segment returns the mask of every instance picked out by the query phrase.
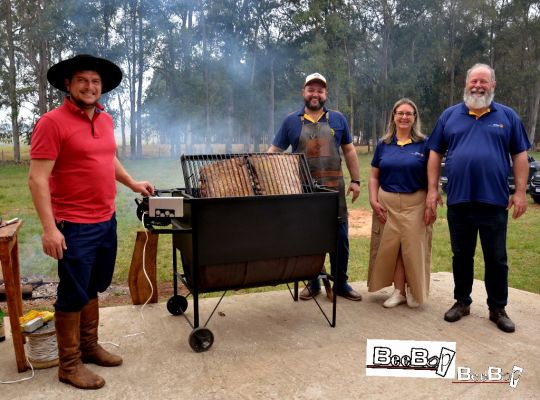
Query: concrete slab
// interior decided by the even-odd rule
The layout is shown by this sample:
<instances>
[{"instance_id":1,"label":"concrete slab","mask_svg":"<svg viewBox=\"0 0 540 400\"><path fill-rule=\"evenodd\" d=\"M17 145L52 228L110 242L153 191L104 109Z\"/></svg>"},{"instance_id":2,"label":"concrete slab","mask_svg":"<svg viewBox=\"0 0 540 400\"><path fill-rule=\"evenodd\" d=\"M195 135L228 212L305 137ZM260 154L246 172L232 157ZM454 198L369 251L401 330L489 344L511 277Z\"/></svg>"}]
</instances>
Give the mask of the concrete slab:
<instances>
[{"instance_id":1,"label":"concrete slab","mask_svg":"<svg viewBox=\"0 0 540 400\"><path fill-rule=\"evenodd\" d=\"M188 337L191 329L183 316L170 316L164 304L148 305L141 311L141 306L124 306L101 309L101 342L115 342L120 348L104 343L106 347L124 356L124 365L115 368L89 367L107 379L105 387L96 391L82 391L58 382L56 368L37 370L33 379L11 385L0 385L0 398L5 399L93 399L341 399L536 399L540 398L540 343L539 339L540 295L510 288L510 304L506 309L517 325L516 333L505 334L489 321L483 282L475 281L471 315L451 325L441 318L452 303L452 274L433 273L430 302L417 309L410 309L405 305L389 310L380 306L391 290L368 294L365 281L352 285L364 295L363 302L338 301L337 328L330 328L312 301L293 302L287 290L226 297L208 325L216 338L213 346L207 353L194 353L188 345ZM456 366L470 367L474 373L483 373L491 366L509 372L515 364L524 370L515 389L506 384L459 384L450 379L366 377L366 339L389 339L431 341L452 341L457 343ZM17 374L9 331L6 341L0 345L0 380L23 378L30 373ZM201 316L204 321L218 298L202 300ZM319 296L322 305L330 312L331 303L323 296ZM186 313L192 317L191 306Z\"/></svg>"}]
</instances>

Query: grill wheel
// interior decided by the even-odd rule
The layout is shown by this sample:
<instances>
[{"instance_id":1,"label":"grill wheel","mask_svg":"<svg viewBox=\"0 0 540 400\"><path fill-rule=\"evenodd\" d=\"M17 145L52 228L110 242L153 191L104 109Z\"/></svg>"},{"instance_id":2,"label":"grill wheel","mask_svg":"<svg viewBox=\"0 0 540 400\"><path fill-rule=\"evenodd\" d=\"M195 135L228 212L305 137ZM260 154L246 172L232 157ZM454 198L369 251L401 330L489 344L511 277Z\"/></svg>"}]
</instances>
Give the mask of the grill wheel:
<instances>
[{"instance_id":1,"label":"grill wheel","mask_svg":"<svg viewBox=\"0 0 540 400\"><path fill-rule=\"evenodd\" d=\"M172 296L167 302L167 310L173 315L182 315L186 310L188 305L188 301L185 297L180 295L175 295L177 296Z\"/></svg>"},{"instance_id":2,"label":"grill wheel","mask_svg":"<svg viewBox=\"0 0 540 400\"><path fill-rule=\"evenodd\" d=\"M204 327L200 327L195 329L190 333L189 338L189 343L192 350L198 353L208 351L213 344L214 340L213 333L208 329Z\"/></svg>"}]
</instances>

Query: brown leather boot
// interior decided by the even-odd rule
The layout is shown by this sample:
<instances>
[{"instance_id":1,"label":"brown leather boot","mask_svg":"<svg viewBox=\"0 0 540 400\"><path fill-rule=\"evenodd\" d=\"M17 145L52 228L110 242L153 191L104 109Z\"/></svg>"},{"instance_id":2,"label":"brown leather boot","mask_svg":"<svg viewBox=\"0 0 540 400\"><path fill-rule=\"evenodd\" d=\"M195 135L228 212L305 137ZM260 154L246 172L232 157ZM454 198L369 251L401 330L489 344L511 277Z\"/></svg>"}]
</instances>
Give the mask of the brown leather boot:
<instances>
[{"instance_id":1,"label":"brown leather boot","mask_svg":"<svg viewBox=\"0 0 540 400\"><path fill-rule=\"evenodd\" d=\"M110 353L103 348L98 342L99 310L98 299L96 298L91 300L85 305L81 311L80 336L80 341L81 359L83 363L92 363L100 366L109 367L121 365L123 361L120 356Z\"/></svg>"},{"instance_id":2,"label":"brown leather boot","mask_svg":"<svg viewBox=\"0 0 540 400\"><path fill-rule=\"evenodd\" d=\"M81 354L79 347L80 343L80 312L67 312L55 311L55 323L59 357L59 365L58 376L60 381L74 386L81 389L98 389L104 386L105 380L85 367L82 363L80 358Z\"/></svg>"}]
</instances>

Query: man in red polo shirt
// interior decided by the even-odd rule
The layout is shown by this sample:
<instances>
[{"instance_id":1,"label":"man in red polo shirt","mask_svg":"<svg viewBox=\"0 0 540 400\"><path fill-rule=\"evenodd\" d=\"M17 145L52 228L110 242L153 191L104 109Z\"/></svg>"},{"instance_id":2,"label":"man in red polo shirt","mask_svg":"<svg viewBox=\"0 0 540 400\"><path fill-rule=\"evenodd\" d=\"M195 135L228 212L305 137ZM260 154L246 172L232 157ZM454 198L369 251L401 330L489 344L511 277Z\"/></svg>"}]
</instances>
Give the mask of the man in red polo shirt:
<instances>
[{"instance_id":1,"label":"man in red polo shirt","mask_svg":"<svg viewBox=\"0 0 540 400\"><path fill-rule=\"evenodd\" d=\"M32 135L29 185L34 205L40 218L43 231L42 239L43 251L49 256L58 260L59 285L55 305L55 322L59 354L59 380L82 389L98 389L105 384L104 379L86 368L83 363L92 363L102 366L119 366L123 359L106 351L98 343L99 308L98 303L98 292L103 292L112 282L117 246L115 210L116 180L145 197L153 193L153 186L147 181L135 181L127 172L116 157L116 147L112 118L98 102L102 94L114 89L122 81L122 73L119 67L107 60L87 55L79 55L52 66L47 75L50 84L68 94L61 106L43 115L36 124Z\"/></svg>"}]
</instances>

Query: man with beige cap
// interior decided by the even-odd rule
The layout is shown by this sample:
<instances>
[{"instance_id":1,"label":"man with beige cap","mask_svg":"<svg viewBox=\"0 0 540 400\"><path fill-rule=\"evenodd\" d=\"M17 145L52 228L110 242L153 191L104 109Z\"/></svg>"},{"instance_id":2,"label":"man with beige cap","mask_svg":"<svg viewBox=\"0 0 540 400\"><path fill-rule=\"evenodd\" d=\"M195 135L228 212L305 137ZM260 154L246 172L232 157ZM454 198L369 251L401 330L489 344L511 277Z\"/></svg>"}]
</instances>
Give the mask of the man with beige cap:
<instances>
[{"instance_id":1,"label":"man with beige cap","mask_svg":"<svg viewBox=\"0 0 540 400\"><path fill-rule=\"evenodd\" d=\"M352 202L358 198L360 191L360 184L358 158L354 147L346 118L340 112L328 109L324 106L327 99L327 82L325 77L317 72L306 76L302 93L304 104L297 112L290 113L283 122L272 143L269 152L282 152L292 145L292 152L305 153L311 173L317 183L339 191L339 215L340 219L337 258L335 252L329 254L332 274L337 280L337 285L334 285L333 292L337 295L355 301L363 299L347 282L348 278L347 274L349 251L347 209L345 198L345 185L341 166L340 147L343 153L351 178L347 193L352 193ZM300 299L307 300L321 293L320 281L316 279L308 284L300 294ZM326 280L325 283L327 296L332 299L332 290Z\"/></svg>"}]
</instances>

